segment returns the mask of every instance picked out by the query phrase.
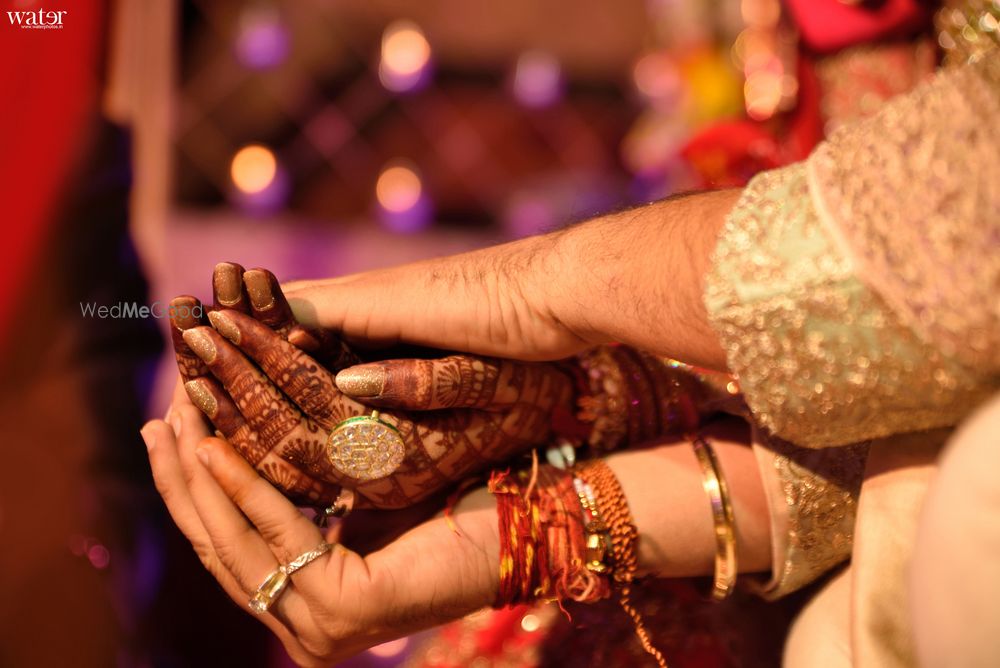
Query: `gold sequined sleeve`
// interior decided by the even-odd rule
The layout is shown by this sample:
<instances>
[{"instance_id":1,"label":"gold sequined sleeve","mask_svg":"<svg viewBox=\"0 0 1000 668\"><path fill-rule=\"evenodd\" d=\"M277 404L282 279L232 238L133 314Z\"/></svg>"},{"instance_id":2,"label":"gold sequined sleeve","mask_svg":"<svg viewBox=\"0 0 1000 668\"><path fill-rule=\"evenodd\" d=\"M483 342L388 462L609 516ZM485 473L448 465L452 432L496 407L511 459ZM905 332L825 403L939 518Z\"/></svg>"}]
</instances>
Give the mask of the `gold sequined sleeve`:
<instances>
[{"instance_id":1,"label":"gold sequined sleeve","mask_svg":"<svg viewBox=\"0 0 1000 668\"><path fill-rule=\"evenodd\" d=\"M802 446L818 448L859 442L896 433L953 425L998 387L998 265L997 140L996 74L994 65L977 64L944 76L887 105L887 109L863 124L842 129L806 162L758 175L746 188L723 229L706 283L705 304L756 422L774 435ZM964 89L974 83L994 90L966 95Z\"/></svg>"},{"instance_id":2,"label":"gold sequined sleeve","mask_svg":"<svg viewBox=\"0 0 1000 668\"><path fill-rule=\"evenodd\" d=\"M843 447L803 448L770 436L761 430L755 430L753 441L754 452L760 469L769 511L772 552L771 577L764 581L749 577L740 580L753 591L768 599L776 599L809 584L849 558L851 554L857 503L869 446L867 442Z\"/></svg>"}]
</instances>

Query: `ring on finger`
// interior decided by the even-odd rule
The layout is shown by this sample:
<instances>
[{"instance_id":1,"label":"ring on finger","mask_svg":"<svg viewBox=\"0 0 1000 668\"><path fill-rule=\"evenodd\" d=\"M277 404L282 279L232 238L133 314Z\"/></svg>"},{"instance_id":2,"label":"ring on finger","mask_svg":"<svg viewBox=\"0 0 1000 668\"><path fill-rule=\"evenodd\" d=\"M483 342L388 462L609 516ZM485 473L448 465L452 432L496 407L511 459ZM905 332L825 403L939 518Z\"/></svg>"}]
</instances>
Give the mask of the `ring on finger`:
<instances>
[{"instance_id":1,"label":"ring on finger","mask_svg":"<svg viewBox=\"0 0 1000 668\"><path fill-rule=\"evenodd\" d=\"M331 543L322 542L319 546L300 555L286 564L280 565L268 574L255 591L248 603L251 610L257 614L265 614L289 585L291 574L297 571L329 551L332 547Z\"/></svg>"},{"instance_id":2,"label":"ring on finger","mask_svg":"<svg viewBox=\"0 0 1000 668\"><path fill-rule=\"evenodd\" d=\"M368 415L355 416L342 421L336 425L328 436L327 445L327 456L333 466L342 474L358 480L367 481L384 478L399 468L405 457L405 443L398 429L393 425L380 417L377 410Z\"/></svg>"}]
</instances>

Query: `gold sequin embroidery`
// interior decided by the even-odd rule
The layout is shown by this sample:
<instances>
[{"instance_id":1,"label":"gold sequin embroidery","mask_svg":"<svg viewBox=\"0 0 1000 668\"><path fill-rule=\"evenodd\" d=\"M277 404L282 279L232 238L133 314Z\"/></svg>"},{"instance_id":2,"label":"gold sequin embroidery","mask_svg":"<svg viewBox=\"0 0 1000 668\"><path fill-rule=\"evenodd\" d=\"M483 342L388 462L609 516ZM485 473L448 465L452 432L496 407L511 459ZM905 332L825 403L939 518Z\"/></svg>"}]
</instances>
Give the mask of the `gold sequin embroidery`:
<instances>
[{"instance_id":1,"label":"gold sequin embroidery","mask_svg":"<svg viewBox=\"0 0 1000 668\"><path fill-rule=\"evenodd\" d=\"M706 308L726 350L730 370L738 375L742 391L757 423L776 435L805 447L823 447L855 443L891 434L953 425L993 391L989 381L928 345L907 328L879 296L854 277L852 261L837 248L813 209L802 163L756 176L748 185L724 227L706 283Z\"/></svg>"},{"instance_id":2,"label":"gold sequin embroidery","mask_svg":"<svg viewBox=\"0 0 1000 668\"><path fill-rule=\"evenodd\" d=\"M761 443L755 443L754 448L764 448L773 465L773 471L763 475L776 475L783 493L787 512L787 541L782 552L774 554L775 566L771 581L761 592L766 598L775 599L807 585L850 557L853 544L853 534L858 500L869 443L841 447L814 449L800 448L779 439L768 439Z\"/></svg>"},{"instance_id":3,"label":"gold sequin embroidery","mask_svg":"<svg viewBox=\"0 0 1000 668\"><path fill-rule=\"evenodd\" d=\"M833 134L808 160L807 173L814 202L822 222L855 263L858 277L880 295L905 324L945 355L960 357L967 365L1000 371L1000 179L997 174L1000 138L995 127L1000 116L1000 52L996 51L974 64L938 74L935 79L888 103L877 116Z\"/></svg>"}]
</instances>

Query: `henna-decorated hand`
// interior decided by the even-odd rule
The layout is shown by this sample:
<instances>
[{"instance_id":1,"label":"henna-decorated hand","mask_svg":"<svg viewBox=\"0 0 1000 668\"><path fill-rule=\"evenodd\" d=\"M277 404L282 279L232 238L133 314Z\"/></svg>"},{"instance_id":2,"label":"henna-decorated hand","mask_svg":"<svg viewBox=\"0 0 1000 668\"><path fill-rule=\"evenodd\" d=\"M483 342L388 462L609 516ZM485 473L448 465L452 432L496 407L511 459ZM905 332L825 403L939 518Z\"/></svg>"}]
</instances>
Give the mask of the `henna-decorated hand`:
<instances>
[{"instance_id":1,"label":"henna-decorated hand","mask_svg":"<svg viewBox=\"0 0 1000 668\"><path fill-rule=\"evenodd\" d=\"M250 315L302 350L307 352L329 369L339 370L357 362L358 358L339 337L327 330L305 327L297 322L275 276L269 270L257 268L246 271L237 263L223 262L216 265L212 277L213 297L213 310L229 309ZM184 331L207 323L207 311L198 299L192 296L184 295L171 300L171 334L180 376L185 382L209 374L206 366L183 339Z\"/></svg>"},{"instance_id":2,"label":"henna-decorated hand","mask_svg":"<svg viewBox=\"0 0 1000 668\"><path fill-rule=\"evenodd\" d=\"M188 393L218 429L250 463L291 497L314 504L331 503L342 484L356 490L360 506L395 508L408 506L478 470L547 441L554 409L571 410L572 382L555 365L523 363L468 356L455 356L436 361L406 360L387 364L409 364L420 373L412 374L413 386L397 388L400 394L412 393L411 405L434 411L416 414L395 412L381 416L400 431L407 454L398 471L383 479L359 482L334 469L327 456L327 436L344 419L370 413L372 409L344 395L336 388L334 374L252 316L228 308L208 314L214 328L199 326L183 331L182 339L214 378L198 377L185 383Z\"/></svg>"}]
</instances>

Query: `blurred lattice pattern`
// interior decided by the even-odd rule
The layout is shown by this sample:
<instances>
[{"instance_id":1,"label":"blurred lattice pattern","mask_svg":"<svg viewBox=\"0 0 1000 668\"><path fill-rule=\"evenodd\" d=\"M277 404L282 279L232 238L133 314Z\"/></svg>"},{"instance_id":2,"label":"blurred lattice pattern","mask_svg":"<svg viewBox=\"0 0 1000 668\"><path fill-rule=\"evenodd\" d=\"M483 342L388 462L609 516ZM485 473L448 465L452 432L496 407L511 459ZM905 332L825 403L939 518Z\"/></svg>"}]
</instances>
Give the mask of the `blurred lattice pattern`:
<instances>
[{"instance_id":1,"label":"blurred lattice pattern","mask_svg":"<svg viewBox=\"0 0 1000 668\"><path fill-rule=\"evenodd\" d=\"M289 0L261 3L212 0L191 0L184 5L182 58L176 128L178 201L183 205L208 205L235 198L231 170L232 157L246 144L261 144L274 153L277 173L270 191L257 199L260 206L283 206L312 219L340 222L370 218L385 195L390 209L406 209L408 184L419 191L418 215L438 221L477 225L502 220L513 233L522 233L629 201L630 176L619 158L621 141L640 108L628 73L647 38L647 7L641 0L564 2L364 2L360 0ZM404 33L393 52L387 52L386 32L413 27L430 52L422 68L420 40ZM393 81L385 65L394 58L406 82Z\"/></svg>"}]
</instances>

